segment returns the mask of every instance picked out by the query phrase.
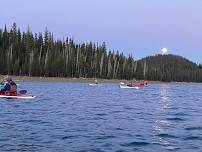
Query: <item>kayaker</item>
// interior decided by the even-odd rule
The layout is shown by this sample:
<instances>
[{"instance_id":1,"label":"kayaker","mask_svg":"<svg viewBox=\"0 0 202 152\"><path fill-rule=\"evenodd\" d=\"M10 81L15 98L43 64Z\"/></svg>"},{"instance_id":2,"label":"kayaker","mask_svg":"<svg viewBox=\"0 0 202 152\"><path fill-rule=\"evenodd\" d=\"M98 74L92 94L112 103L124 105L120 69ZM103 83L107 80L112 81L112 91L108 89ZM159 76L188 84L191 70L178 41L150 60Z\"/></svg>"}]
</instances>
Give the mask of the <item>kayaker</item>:
<instances>
[{"instance_id":1,"label":"kayaker","mask_svg":"<svg viewBox=\"0 0 202 152\"><path fill-rule=\"evenodd\" d=\"M10 84L9 82L10 86L10 91L8 92L13 93L17 93L17 85L11 78L10 80Z\"/></svg>"},{"instance_id":2,"label":"kayaker","mask_svg":"<svg viewBox=\"0 0 202 152\"><path fill-rule=\"evenodd\" d=\"M7 77L4 78L4 86L3 90L2 88L0 92L3 93L17 93L17 86L15 82L11 80L13 79L12 78L7 76Z\"/></svg>"},{"instance_id":3,"label":"kayaker","mask_svg":"<svg viewBox=\"0 0 202 152\"><path fill-rule=\"evenodd\" d=\"M98 84L98 82L96 78L95 80L95 84Z\"/></svg>"},{"instance_id":4,"label":"kayaker","mask_svg":"<svg viewBox=\"0 0 202 152\"><path fill-rule=\"evenodd\" d=\"M147 86L148 86L148 82L146 81L144 81L144 85Z\"/></svg>"},{"instance_id":5,"label":"kayaker","mask_svg":"<svg viewBox=\"0 0 202 152\"><path fill-rule=\"evenodd\" d=\"M127 85L127 86L132 87L133 87L133 85L132 81L128 84Z\"/></svg>"}]
</instances>

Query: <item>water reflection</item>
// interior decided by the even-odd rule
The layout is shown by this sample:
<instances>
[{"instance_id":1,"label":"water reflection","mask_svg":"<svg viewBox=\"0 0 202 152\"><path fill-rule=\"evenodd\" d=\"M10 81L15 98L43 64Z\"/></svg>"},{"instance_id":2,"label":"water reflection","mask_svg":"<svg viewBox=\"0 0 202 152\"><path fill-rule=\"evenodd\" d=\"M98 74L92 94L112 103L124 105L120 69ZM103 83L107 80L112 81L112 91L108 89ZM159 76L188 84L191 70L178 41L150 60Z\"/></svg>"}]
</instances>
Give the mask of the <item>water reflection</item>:
<instances>
[{"instance_id":1,"label":"water reflection","mask_svg":"<svg viewBox=\"0 0 202 152\"><path fill-rule=\"evenodd\" d=\"M158 144L164 146L165 148L165 149L175 148L171 146L173 144L166 138L170 136L169 134L168 127L166 126L170 126L172 125L171 121L170 121L165 118L168 114L172 101L169 94L170 88L170 86L162 84L159 88L159 98L160 98L158 106L156 109L156 111L158 114L157 120L156 120L154 125L153 127L155 134L158 138L157 141L154 141L154 144Z\"/></svg>"},{"instance_id":2,"label":"water reflection","mask_svg":"<svg viewBox=\"0 0 202 152\"><path fill-rule=\"evenodd\" d=\"M159 100L163 105L163 109L168 109L171 104L171 100L169 96L169 94L170 86L166 85L161 85L159 89L161 90L159 90L160 92L160 100Z\"/></svg>"}]
</instances>

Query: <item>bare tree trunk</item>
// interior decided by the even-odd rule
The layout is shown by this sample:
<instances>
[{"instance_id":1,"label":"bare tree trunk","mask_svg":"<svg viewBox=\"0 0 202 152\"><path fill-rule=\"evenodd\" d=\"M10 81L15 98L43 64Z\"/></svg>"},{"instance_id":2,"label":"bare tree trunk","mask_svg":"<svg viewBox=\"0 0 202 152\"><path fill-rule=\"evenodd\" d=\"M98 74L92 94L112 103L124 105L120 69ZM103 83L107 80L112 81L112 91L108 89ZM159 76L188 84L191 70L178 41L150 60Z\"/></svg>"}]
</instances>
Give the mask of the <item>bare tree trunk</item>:
<instances>
[{"instance_id":1,"label":"bare tree trunk","mask_svg":"<svg viewBox=\"0 0 202 152\"><path fill-rule=\"evenodd\" d=\"M145 79L146 71L147 66L146 68L147 65L146 60L145 59L143 72L144 79Z\"/></svg>"},{"instance_id":2,"label":"bare tree trunk","mask_svg":"<svg viewBox=\"0 0 202 152\"><path fill-rule=\"evenodd\" d=\"M100 77L102 75L103 63L104 58L104 54L103 53L101 58L100 65Z\"/></svg>"},{"instance_id":3,"label":"bare tree trunk","mask_svg":"<svg viewBox=\"0 0 202 152\"><path fill-rule=\"evenodd\" d=\"M122 72L124 73L126 64L126 57L123 64L123 68Z\"/></svg>"},{"instance_id":4,"label":"bare tree trunk","mask_svg":"<svg viewBox=\"0 0 202 152\"><path fill-rule=\"evenodd\" d=\"M117 75L120 63L120 60L119 60L117 65L115 74L116 78L119 76Z\"/></svg>"},{"instance_id":5,"label":"bare tree trunk","mask_svg":"<svg viewBox=\"0 0 202 152\"><path fill-rule=\"evenodd\" d=\"M41 63L42 51L42 45L40 49L39 60L39 66Z\"/></svg>"},{"instance_id":6,"label":"bare tree trunk","mask_svg":"<svg viewBox=\"0 0 202 152\"><path fill-rule=\"evenodd\" d=\"M134 67L133 72L136 73L137 67L137 61L135 61L135 63Z\"/></svg>"},{"instance_id":7,"label":"bare tree trunk","mask_svg":"<svg viewBox=\"0 0 202 152\"><path fill-rule=\"evenodd\" d=\"M76 69L75 69L78 73L79 67L78 63L79 61L79 48L78 46L77 51L76 64Z\"/></svg>"},{"instance_id":8,"label":"bare tree trunk","mask_svg":"<svg viewBox=\"0 0 202 152\"><path fill-rule=\"evenodd\" d=\"M116 57L115 60L113 68L113 80L115 78L115 74L117 62L117 61Z\"/></svg>"},{"instance_id":9,"label":"bare tree trunk","mask_svg":"<svg viewBox=\"0 0 202 152\"><path fill-rule=\"evenodd\" d=\"M32 49L32 53L31 51L30 56L29 69L29 76L31 76L32 66L33 61L34 57L34 53Z\"/></svg>"},{"instance_id":10,"label":"bare tree trunk","mask_svg":"<svg viewBox=\"0 0 202 152\"><path fill-rule=\"evenodd\" d=\"M110 76L112 67L111 64L110 56L109 55L108 64L107 77L109 77Z\"/></svg>"}]
</instances>

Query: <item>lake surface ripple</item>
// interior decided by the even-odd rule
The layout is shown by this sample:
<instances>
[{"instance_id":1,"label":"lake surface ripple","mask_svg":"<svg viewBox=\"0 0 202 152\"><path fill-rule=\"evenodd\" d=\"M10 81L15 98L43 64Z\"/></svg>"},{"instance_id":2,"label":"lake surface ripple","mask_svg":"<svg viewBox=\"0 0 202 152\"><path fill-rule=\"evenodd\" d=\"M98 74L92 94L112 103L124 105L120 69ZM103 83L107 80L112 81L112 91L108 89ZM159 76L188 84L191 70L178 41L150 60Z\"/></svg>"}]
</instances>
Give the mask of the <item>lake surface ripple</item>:
<instances>
[{"instance_id":1,"label":"lake surface ripple","mask_svg":"<svg viewBox=\"0 0 202 152\"><path fill-rule=\"evenodd\" d=\"M154 84L146 88L137 90L131 89L121 89L115 84L101 84L97 86L90 86L84 83L61 83L39 82L21 82L20 89L27 89L30 94L37 95L37 98L33 100L16 100L0 99L0 151L30 151L61 152L65 151L80 152L106 152L110 151L119 152L129 152L133 151L148 152L166 151L195 152L202 152L202 84Z\"/></svg>"}]
</instances>

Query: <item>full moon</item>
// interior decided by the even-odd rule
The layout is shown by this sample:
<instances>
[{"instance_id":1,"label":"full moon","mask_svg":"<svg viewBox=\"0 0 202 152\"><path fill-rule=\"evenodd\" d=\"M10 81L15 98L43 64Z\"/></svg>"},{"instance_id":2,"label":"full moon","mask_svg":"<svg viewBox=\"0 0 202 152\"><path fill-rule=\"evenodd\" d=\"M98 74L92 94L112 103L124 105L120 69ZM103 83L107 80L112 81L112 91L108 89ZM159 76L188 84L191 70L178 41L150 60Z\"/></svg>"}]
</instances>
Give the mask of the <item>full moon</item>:
<instances>
[{"instance_id":1,"label":"full moon","mask_svg":"<svg viewBox=\"0 0 202 152\"><path fill-rule=\"evenodd\" d=\"M162 54L166 54L168 52L167 48L162 48L161 50Z\"/></svg>"}]
</instances>

